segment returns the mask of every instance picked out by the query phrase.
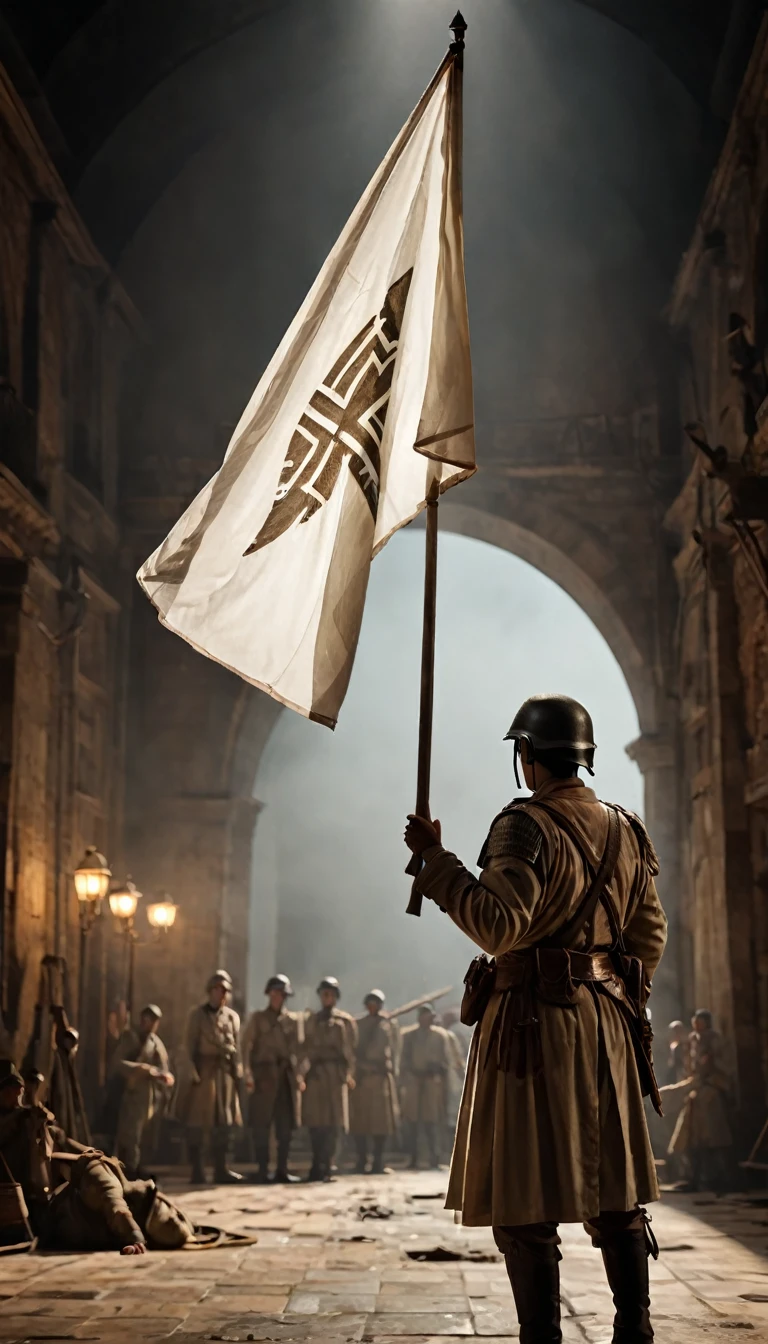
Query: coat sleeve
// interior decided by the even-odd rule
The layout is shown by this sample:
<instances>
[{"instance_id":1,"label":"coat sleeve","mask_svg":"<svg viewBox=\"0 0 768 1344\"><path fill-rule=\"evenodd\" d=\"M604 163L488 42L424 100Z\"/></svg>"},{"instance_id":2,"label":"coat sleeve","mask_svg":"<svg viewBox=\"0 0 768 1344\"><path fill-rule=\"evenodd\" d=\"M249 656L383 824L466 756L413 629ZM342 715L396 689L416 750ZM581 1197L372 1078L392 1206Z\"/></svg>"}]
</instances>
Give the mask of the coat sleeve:
<instances>
[{"instance_id":1,"label":"coat sleeve","mask_svg":"<svg viewBox=\"0 0 768 1344\"><path fill-rule=\"evenodd\" d=\"M496 956L512 950L525 939L541 896L541 883L531 863L512 854L495 855L489 858L478 880L455 855L438 845L424 852L425 865L414 885L417 891L440 906L460 929L486 953Z\"/></svg>"},{"instance_id":2,"label":"coat sleeve","mask_svg":"<svg viewBox=\"0 0 768 1344\"><path fill-rule=\"evenodd\" d=\"M244 1075L247 1080L252 1079L251 1062L251 1054L254 1043L256 1016L253 1012L248 1019L241 1035L240 1044L241 1055L244 1071Z\"/></svg>"},{"instance_id":3,"label":"coat sleeve","mask_svg":"<svg viewBox=\"0 0 768 1344\"><path fill-rule=\"evenodd\" d=\"M196 1058L199 1044L199 1030L198 1009L193 1009L188 1017L185 1035L185 1050L191 1065L192 1077L199 1081Z\"/></svg>"},{"instance_id":4,"label":"coat sleeve","mask_svg":"<svg viewBox=\"0 0 768 1344\"><path fill-rule=\"evenodd\" d=\"M356 1063L356 1056L359 1037L358 1027L356 1021L350 1016L347 1021L346 1040L346 1060L349 1073L354 1074Z\"/></svg>"},{"instance_id":5,"label":"coat sleeve","mask_svg":"<svg viewBox=\"0 0 768 1344\"><path fill-rule=\"evenodd\" d=\"M653 877L649 874L641 899L636 903L624 931L624 941L629 955L639 957L643 964L649 980L653 977L664 950L667 937L667 920L660 902Z\"/></svg>"}]
</instances>

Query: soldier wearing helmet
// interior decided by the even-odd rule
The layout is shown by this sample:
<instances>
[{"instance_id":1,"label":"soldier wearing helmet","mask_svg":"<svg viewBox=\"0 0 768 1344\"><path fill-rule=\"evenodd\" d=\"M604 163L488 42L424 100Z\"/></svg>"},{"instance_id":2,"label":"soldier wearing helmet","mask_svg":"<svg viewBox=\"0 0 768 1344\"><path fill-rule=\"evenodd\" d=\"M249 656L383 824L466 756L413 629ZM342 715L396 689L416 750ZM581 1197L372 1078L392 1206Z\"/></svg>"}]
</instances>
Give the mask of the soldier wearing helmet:
<instances>
[{"instance_id":1,"label":"soldier wearing helmet","mask_svg":"<svg viewBox=\"0 0 768 1344\"><path fill-rule=\"evenodd\" d=\"M302 1103L302 1120L309 1130L312 1147L312 1163L309 1180L331 1180L336 1150L340 1133L349 1131L349 1093L354 1087L355 1052L357 1043L357 1028L354 1018L337 1006L342 991L336 977L326 976L320 982L317 990L321 1005L319 1011L309 1014L305 1023L305 1038L306 1088Z\"/></svg>"},{"instance_id":2,"label":"soldier wearing helmet","mask_svg":"<svg viewBox=\"0 0 768 1344\"><path fill-rule=\"evenodd\" d=\"M254 1182L262 1184L268 1180L270 1131L274 1129L277 1147L277 1163L274 1179L276 1183L292 1183L298 1179L289 1173L288 1164L292 1133L298 1122L298 1093L303 1084L298 1072L298 1018L285 1007L294 992L287 975L277 974L269 978L264 990L268 1001L266 1007L252 1013L243 1033L242 1049L246 1087L249 1094L248 1117L253 1136L254 1155L257 1166Z\"/></svg>"},{"instance_id":3,"label":"soldier wearing helmet","mask_svg":"<svg viewBox=\"0 0 768 1344\"><path fill-rule=\"evenodd\" d=\"M117 1156L124 1164L133 1178L140 1176L140 1158L143 1133L152 1118L161 1108L175 1080L170 1068L167 1050L157 1031L163 1013L158 1005L150 1003L141 1010L137 1029L128 1025L122 1035L115 1050L111 1067L112 1076L122 1085L117 1131L115 1143Z\"/></svg>"},{"instance_id":4,"label":"soldier wearing helmet","mask_svg":"<svg viewBox=\"0 0 768 1344\"><path fill-rule=\"evenodd\" d=\"M227 1003L233 990L231 978L226 970L220 968L210 976L206 986L207 1000L191 1012L187 1026L186 1047L191 1069L191 1085L184 1116L187 1126L188 1149L192 1168L191 1179L194 1184L204 1183L203 1151L206 1143L210 1146L214 1164L214 1181L219 1184L233 1184L243 1177L229 1168L228 1157L232 1129L242 1125L237 1083L242 1075L240 1060L240 1017Z\"/></svg>"},{"instance_id":5,"label":"soldier wearing helmet","mask_svg":"<svg viewBox=\"0 0 768 1344\"><path fill-rule=\"evenodd\" d=\"M397 1133L399 1114L396 1080L399 1049L399 1034L396 1023L382 1012L386 995L379 989L372 989L364 998L365 1015L357 1020L358 1042L356 1054L355 1087L350 1098L350 1131L355 1139L358 1157L356 1171L360 1174L383 1174L385 1170L383 1157L386 1141ZM372 1149L372 1165L369 1170L368 1159Z\"/></svg>"},{"instance_id":6,"label":"soldier wearing helmet","mask_svg":"<svg viewBox=\"0 0 768 1344\"><path fill-rule=\"evenodd\" d=\"M493 961L477 958L468 977L462 1020L476 1024L459 1121L447 1201L468 1226L491 1226L505 1259L520 1322L520 1338L533 1344L561 1342L558 1222L584 1222L602 1253L616 1308L614 1341L652 1341L647 1256L655 1247L643 1205L659 1195L644 1111L644 1093L659 1101L650 1056L646 998L666 941L666 921L654 884L659 864L642 821L615 805L604 805L579 777L581 767L592 773L595 745L591 718L582 704L561 695L532 697L521 707L508 733L532 796L515 799L494 819L479 858L479 879L442 845L439 823L411 816L405 842L424 862L414 888L437 904Z\"/></svg>"}]
</instances>

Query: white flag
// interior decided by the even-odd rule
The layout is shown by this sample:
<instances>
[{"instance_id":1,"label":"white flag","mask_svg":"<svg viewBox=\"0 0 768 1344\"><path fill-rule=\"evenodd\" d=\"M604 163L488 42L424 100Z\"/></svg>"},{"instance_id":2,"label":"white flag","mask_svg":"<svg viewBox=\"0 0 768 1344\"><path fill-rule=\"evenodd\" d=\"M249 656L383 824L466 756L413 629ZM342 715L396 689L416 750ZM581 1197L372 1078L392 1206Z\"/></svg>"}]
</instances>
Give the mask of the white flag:
<instances>
[{"instance_id":1,"label":"white flag","mask_svg":"<svg viewBox=\"0 0 768 1344\"><path fill-rule=\"evenodd\" d=\"M168 627L205 654L298 711L333 728L348 685L361 623L371 559L395 531L417 515L435 478L443 490L475 471L471 368L464 272L461 197L461 62L450 52L362 197L256 389L234 433L221 468L139 572L138 579Z\"/></svg>"}]
</instances>

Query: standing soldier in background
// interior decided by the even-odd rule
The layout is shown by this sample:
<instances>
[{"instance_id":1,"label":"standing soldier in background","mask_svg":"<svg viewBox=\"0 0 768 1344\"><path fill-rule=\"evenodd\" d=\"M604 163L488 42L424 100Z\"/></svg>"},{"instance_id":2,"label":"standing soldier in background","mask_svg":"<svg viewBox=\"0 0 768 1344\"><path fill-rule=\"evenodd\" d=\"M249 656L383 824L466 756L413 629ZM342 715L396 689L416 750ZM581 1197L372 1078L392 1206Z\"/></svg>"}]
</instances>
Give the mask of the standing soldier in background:
<instances>
[{"instance_id":1,"label":"standing soldier in background","mask_svg":"<svg viewBox=\"0 0 768 1344\"><path fill-rule=\"evenodd\" d=\"M689 1075L679 1083L663 1090L664 1099L677 1097L683 1103L669 1147L670 1156L686 1159L690 1169L691 1187L694 1191L709 1190L724 1194L730 1174L732 1137L729 1115L731 1084L726 1062L723 1037L713 1026L713 1014L707 1009L698 1009L692 1020L692 1030L688 1038L688 1055Z\"/></svg>"},{"instance_id":2,"label":"standing soldier in background","mask_svg":"<svg viewBox=\"0 0 768 1344\"><path fill-rule=\"evenodd\" d=\"M331 1179L339 1132L347 1132L349 1126L348 1093L355 1086L353 1076L357 1038L357 1025L352 1017L339 1009L340 987L336 977L325 977L317 987L322 1007L318 1012L308 1015L305 1026L306 1089L302 1106L302 1120L309 1130L312 1148L312 1165L309 1175L309 1181L327 1181Z\"/></svg>"},{"instance_id":3,"label":"standing soldier in background","mask_svg":"<svg viewBox=\"0 0 768 1344\"><path fill-rule=\"evenodd\" d=\"M190 1092L187 1100L185 1116L192 1184L204 1184L206 1179L203 1164L203 1145L209 1141L214 1163L214 1182L220 1184L231 1184L242 1180L242 1176L227 1167L231 1128L242 1125L237 1083L242 1075L239 1054L240 1018L226 1003L233 989L231 978L225 970L219 969L211 976L207 984L207 1000L190 1014L187 1026L186 1046L192 1070Z\"/></svg>"},{"instance_id":4,"label":"standing soldier in background","mask_svg":"<svg viewBox=\"0 0 768 1344\"><path fill-rule=\"evenodd\" d=\"M585 1222L602 1254L615 1305L614 1344L651 1342L648 1254L657 1252L642 1204L659 1196L644 1110L643 1093L658 1097L650 1055L645 1001L666 940L666 922L653 881L659 865L642 821L616 806L604 806L577 776L580 766L592 771L595 747L591 718L584 707L566 696L537 696L522 705L509 732L532 796L513 801L493 822L479 860L479 879L441 844L439 824L411 817L405 842L425 862L414 887L438 905L493 961L477 959L467 979L463 1019L476 1022L454 1151L447 1206L460 1212L466 1226L492 1226L496 1243L504 1255L519 1317L521 1344L561 1344L558 1222Z\"/></svg>"},{"instance_id":5,"label":"standing soldier in background","mask_svg":"<svg viewBox=\"0 0 768 1344\"><path fill-rule=\"evenodd\" d=\"M464 1064L458 1044L449 1032L436 1024L437 1014L432 1004L425 1004L419 1009L418 1023L403 1030L400 1072L401 1108L403 1121L406 1126L411 1171L419 1168L419 1138L423 1130L427 1142L431 1167L439 1166L441 1158L442 1134L447 1123L449 1080L451 1070L463 1074Z\"/></svg>"},{"instance_id":6,"label":"standing soldier in background","mask_svg":"<svg viewBox=\"0 0 768 1344\"><path fill-rule=\"evenodd\" d=\"M288 976L278 974L270 978L265 987L268 1003L267 1007L252 1014L243 1033L242 1048L246 1086L249 1095L249 1122L253 1131L254 1155L257 1165L254 1183L262 1184L268 1181L270 1131L274 1127L277 1146L277 1165L274 1179L276 1183L292 1183L299 1178L289 1175L288 1162L292 1133L298 1122L298 1093L304 1082L298 1078L298 1020L285 1006L287 999L294 995Z\"/></svg>"},{"instance_id":7,"label":"standing soldier in background","mask_svg":"<svg viewBox=\"0 0 768 1344\"><path fill-rule=\"evenodd\" d=\"M395 1023L381 1013L386 996L380 989L373 989L365 996L364 1003L368 1015L358 1020L358 1039L356 1055L355 1087L350 1099L350 1132L354 1135L358 1154L357 1174L367 1173L369 1146L373 1154L372 1174L384 1174L383 1154L386 1140L397 1132L399 1120L396 1080L399 1045L399 1033Z\"/></svg>"},{"instance_id":8,"label":"standing soldier in background","mask_svg":"<svg viewBox=\"0 0 768 1344\"><path fill-rule=\"evenodd\" d=\"M111 1072L123 1085L119 1108L116 1142L116 1156L123 1162L132 1178L139 1175L142 1136L148 1123L156 1112L161 1095L173 1086L174 1078L170 1070L167 1051L156 1030L163 1014L157 1005L149 1004L141 1012L137 1029L128 1027L123 1033L112 1058Z\"/></svg>"}]
</instances>

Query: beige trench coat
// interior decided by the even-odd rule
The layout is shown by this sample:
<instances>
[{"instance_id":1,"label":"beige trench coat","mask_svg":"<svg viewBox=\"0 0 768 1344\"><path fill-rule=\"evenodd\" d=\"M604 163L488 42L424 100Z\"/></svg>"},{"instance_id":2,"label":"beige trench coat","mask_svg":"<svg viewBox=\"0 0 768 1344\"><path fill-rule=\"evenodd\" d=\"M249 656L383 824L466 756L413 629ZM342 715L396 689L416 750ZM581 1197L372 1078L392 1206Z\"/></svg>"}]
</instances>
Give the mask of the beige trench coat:
<instances>
[{"instance_id":1,"label":"beige trench coat","mask_svg":"<svg viewBox=\"0 0 768 1344\"><path fill-rule=\"evenodd\" d=\"M305 1023L305 1036L306 1090L302 1099L302 1123L309 1128L335 1127L348 1131L349 1116L347 1078L354 1073L357 1038L357 1024L351 1016L337 1008L322 1010L308 1016Z\"/></svg>"},{"instance_id":2,"label":"beige trench coat","mask_svg":"<svg viewBox=\"0 0 768 1344\"><path fill-rule=\"evenodd\" d=\"M448 1031L435 1025L424 1027L414 1025L403 1030L400 1078L402 1120L408 1123L443 1124L447 1121L450 1071L464 1068L457 1042Z\"/></svg>"},{"instance_id":3,"label":"beige trench coat","mask_svg":"<svg viewBox=\"0 0 768 1344\"><path fill-rule=\"evenodd\" d=\"M465 1225L520 1225L549 1220L576 1222L592 1219L602 1210L626 1210L659 1197L634 1052L622 1012L608 995L580 986L574 1007L564 1008L538 1001L544 1068L520 1079L498 1067L494 1035L505 995L495 992L473 1037L452 1162L447 1207L461 1211ZM528 948L555 934L579 904L588 883L582 858L569 838L536 803L538 798L561 810L575 828L595 869L600 863L607 835L607 812L581 780L551 780L522 805L538 824L544 840L535 865L512 853L490 857L478 879L441 845L428 849L416 888L440 905L477 946L493 956ZM666 944L666 921L652 880L658 866L644 830L621 815L621 851L610 891L621 920L628 954L640 957L651 978ZM594 922L593 946L608 946L612 940L601 906Z\"/></svg>"},{"instance_id":4,"label":"beige trench coat","mask_svg":"<svg viewBox=\"0 0 768 1344\"><path fill-rule=\"evenodd\" d=\"M130 1029L123 1033L113 1056L111 1070L125 1079L125 1086L120 1105L116 1142L118 1150L139 1144L143 1130L156 1111L168 1089L150 1075L153 1067L164 1073L170 1072L168 1053L160 1037L150 1032L142 1042L136 1030Z\"/></svg>"},{"instance_id":5,"label":"beige trench coat","mask_svg":"<svg viewBox=\"0 0 768 1344\"><path fill-rule=\"evenodd\" d=\"M287 1081L293 1108L293 1125L298 1124L298 1018L284 1009L278 1014L270 1007L252 1013L243 1032L242 1049L246 1082L254 1085L248 1103L249 1124L258 1129L269 1128L282 1084Z\"/></svg>"},{"instance_id":6,"label":"beige trench coat","mask_svg":"<svg viewBox=\"0 0 768 1344\"><path fill-rule=\"evenodd\" d=\"M187 1025L186 1048L193 1069L192 1082L184 1109L183 1118L188 1126L209 1130L215 1127L238 1126L242 1124L238 1088L238 1081L242 1073L239 1056L240 1019L238 1013L224 1004L216 1011L206 1003L192 1010Z\"/></svg>"},{"instance_id":7,"label":"beige trench coat","mask_svg":"<svg viewBox=\"0 0 768 1344\"><path fill-rule=\"evenodd\" d=\"M398 1131L399 1113L396 1083L396 1059L398 1052L398 1032L395 1023L380 1014L368 1015L357 1021L358 1037L355 1072L355 1088L350 1097L350 1130L354 1135L389 1136Z\"/></svg>"}]
</instances>

